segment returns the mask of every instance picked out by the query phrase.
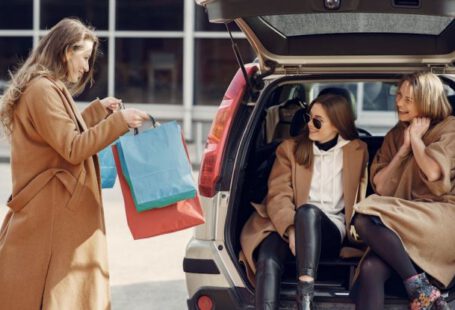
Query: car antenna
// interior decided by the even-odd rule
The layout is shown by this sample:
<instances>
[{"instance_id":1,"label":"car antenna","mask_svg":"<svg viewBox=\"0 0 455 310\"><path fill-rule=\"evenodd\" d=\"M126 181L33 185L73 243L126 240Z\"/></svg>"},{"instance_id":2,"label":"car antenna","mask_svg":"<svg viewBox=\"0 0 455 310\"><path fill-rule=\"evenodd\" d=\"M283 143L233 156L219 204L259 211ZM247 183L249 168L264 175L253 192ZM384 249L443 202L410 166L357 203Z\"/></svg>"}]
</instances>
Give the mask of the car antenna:
<instances>
[{"instance_id":1,"label":"car antenna","mask_svg":"<svg viewBox=\"0 0 455 310\"><path fill-rule=\"evenodd\" d=\"M254 100L253 95L253 89L251 83L249 79L246 71L245 66L238 48L238 46L235 42L228 24L230 23L225 23L226 28L229 34L231 42L232 42L232 48L234 52L237 62L242 72L245 79L247 86L248 96Z\"/></svg>"}]
</instances>

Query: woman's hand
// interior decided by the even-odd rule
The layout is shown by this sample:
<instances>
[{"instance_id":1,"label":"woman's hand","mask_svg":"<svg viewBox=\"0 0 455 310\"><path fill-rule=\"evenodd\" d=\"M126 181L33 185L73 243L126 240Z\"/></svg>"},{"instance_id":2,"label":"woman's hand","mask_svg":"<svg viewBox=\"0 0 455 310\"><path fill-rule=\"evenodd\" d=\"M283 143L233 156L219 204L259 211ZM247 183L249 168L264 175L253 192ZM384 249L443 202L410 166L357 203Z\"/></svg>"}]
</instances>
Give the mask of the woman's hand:
<instances>
[{"instance_id":1,"label":"woman's hand","mask_svg":"<svg viewBox=\"0 0 455 310\"><path fill-rule=\"evenodd\" d=\"M294 256L296 255L295 252L295 230L294 226L292 226L288 228L288 233L289 247L291 251Z\"/></svg>"},{"instance_id":2,"label":"woman's hand","mask_svg":"<svg viewBox=\"0 0 455 310\"><path fill-rule=\"evenodd\" d=\"M402 157L404 157L408 155L408 154L411 150L410 130L410 126L409 126L405 129L404 134L404 136L403 143L398 152L398 155Z\"/></svg>"},{"instance_id":3,"label":"woman's hand","mask_svg":"<svg viewBox=\"0 0 455 310\"><path fill-rule=\"evenodd\" d=\"M430 124L430 119L428 118L414 118L411 123L409 127L410 129L410 139L413 140L421 139L426 132L428 131Z\"/></svg>"},{"instance_id":4,"label":"woman's hand","mask_svg":"<svg viewBox=\"0 0 455 310\"><path fill-rule=\"evenodd\" d=\"M136 128L141 126L144 121L149 119L149 118L148 114L140 110L132 108L128 108L120 111L128 124L129 129L130 128Z\"/></svg>"},{"instance_id":5,"label":"woman's hand","mask_svg":"<svg viewBox=\"0 0 455 310\"><path fill-rule=\"evenodd\" d=\"M118 99L114 97L107 97L103 99L100 99L100 101L106 109L107 109L113 112L119 111L121 107L122 101L121 99Z\"/></svg>"}]
</instances>

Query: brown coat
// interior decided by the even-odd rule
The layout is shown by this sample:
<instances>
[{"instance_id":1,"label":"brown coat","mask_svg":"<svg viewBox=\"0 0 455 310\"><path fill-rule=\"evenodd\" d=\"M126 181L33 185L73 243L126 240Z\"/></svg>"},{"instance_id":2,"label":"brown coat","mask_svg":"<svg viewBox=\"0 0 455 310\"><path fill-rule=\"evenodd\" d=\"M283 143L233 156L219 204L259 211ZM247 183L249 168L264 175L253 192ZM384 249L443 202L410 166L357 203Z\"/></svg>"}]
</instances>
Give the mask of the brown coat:
<instances>
[{"instance_id":1,"label":"brown coat","mask_svg":"<svg viewBox=\"0 0 455 310\"><path fill-rule=\"evenodd\" d=\"M297 163L295 157L296 142L292 139L284 141L277 149L276 158L269 179L269 187L265 205L259 204L253 204L256 210L246 222L241 233L241 248L240 259L246 266L250 281L254 283L255 263L253 255L255 248L272 232L278 232L287 241L285 232L294 222L295 210L306 203L310 190L312 171ZM360 199L365 196L367 183L366 166L368 158L367 147L365 143L359 140L354 140L343 146L343 186L346 224L348 236L353 206Z\"/></svg>"},{"instance_id":2,"label":"brown coat","mask_svg":"<svg viewBox=\"0 0 455 310\"><path fill-rule=\"evenodd\" d=\"M355 210L359 213L379 216L385 225L398 235L412 260L426 272L440 282L445 288L455 276L455 117L451 116L429 130L424 136L427 154L437 161L442 170L442 177L437 181L429 182L419 168L412 154L402 160L400 167L395 171L387 184L387 192L391 193L390 197L375 195L370 196L355 206ZM378 171L388 165L403 143L404 124L399 123L386 136L382 145L375 158L371 168L371 179L375 176Z\"/></svg>"},{"instance_id":3,"label":"brown coat","mask_svg":"<svg viewBox=\"0 0 455 310\"><path fill-rule=\"evenodd\" d=\"M11 162L13 185L12 199L8 203L9 209L0 231L0 308L9 310L60 309L96 309L105 310L110 308L109 276L107 257L107 249L97 153L129 129L120 112L109 115L98 99L81 113L77 109L69 92L62 83L43 77L38 77L31 81L21 96L15 111L11 150Z\"/></svg>"}]
</instances>

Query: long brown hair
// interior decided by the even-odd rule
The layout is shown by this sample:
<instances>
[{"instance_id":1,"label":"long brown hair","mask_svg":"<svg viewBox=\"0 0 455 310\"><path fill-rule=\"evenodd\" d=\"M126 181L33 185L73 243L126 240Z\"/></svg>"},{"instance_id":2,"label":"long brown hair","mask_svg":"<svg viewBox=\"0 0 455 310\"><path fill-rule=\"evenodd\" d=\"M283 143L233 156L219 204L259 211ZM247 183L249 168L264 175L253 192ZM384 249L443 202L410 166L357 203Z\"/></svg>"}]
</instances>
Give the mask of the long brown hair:
<instances>
[{"instance_id":1,"label":"long brown hair","mask_svg":"<svg viewBox=\"0 0 455 310\"><path fill-rule=\"evenodd\" d=\"M0 99L0 119L5 133L8 137L13 129L13 115L15 106L24 90L30 81L38 76L47 76L65 83L72 95L76 95L82 92L87 83L93 84L93 66L95 62L98 51L98 39L94 33L93 28L85 25L76 19L69 18L65 18L55 25L39 42L37 47L32 51L27 59L15 73L10 73L10 79L8 87ZM68 75L68 68L66 56L69 51L76 51L82 47L78 43L84 40L88 40L93 41L93 50L89 60L89 71L84 73L83 77L76 83L70 83L67 81Z\"/></svg>"},{"instance_id":2,"label":"long brown hair","mask_svg":"<svg viewBox=\"0 0 455 310\"><path fill-rule=\"evenodd\" d=\"M348 140L352 140L358 138L358 133L354 123L355 117L351 106L343 96L330 94L326 94L318 97L311 102L308 111L311 111L311 109L315 103L321 104L330 121L337 130L343 139ZM312 166L314 157L313 150L313 142L309 138L309 129L306 125L301 134L295 138L297 143L295 154L297 163L303 165L308 169Z\"/></svg>"},{"instance_id":3,"label":"long brown hair","mask_svg":"<svg viewBox=\"0 0 455 310\"><path fill-rule=\"evenodd\" d=\"M427 117L433 122L437 122L441 121L452 114L452 108L448 100L444 90L443 84L439 77L431 72L420 71L409 75L405 75L398 84L399 89L406 81L411 85L414 98L420 117Z\"/></svg>"}]
</instances>

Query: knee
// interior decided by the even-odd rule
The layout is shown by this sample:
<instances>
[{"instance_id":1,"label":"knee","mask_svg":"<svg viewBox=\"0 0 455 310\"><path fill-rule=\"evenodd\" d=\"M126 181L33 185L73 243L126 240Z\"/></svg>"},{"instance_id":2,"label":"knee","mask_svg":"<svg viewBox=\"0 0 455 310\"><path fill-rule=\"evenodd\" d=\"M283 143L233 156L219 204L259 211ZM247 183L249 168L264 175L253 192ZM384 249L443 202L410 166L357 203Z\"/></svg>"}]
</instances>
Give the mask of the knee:
<instances>
[{"instance_id":1,"label":"knee","mask_svg":"<svg viewBox=\"0 0 455 310\"><path fill-rule=\"evenodd\" d=\"M282 268L282 264L276 257L270 256L261 256L256 263L257 271L260 271L270 273L280 273Z\"/></svg>"},{"instance_id":2,"label":"knee","mask_svg":"<svg viewBox=\"0 0 455 310\"><path fill-rule=\"evenodd\" d=\"M363 260L359 271L359 277L361 282L366 280L370 281L374 279L378 281L384 281L388 278L390 271L389 267L378 257L370 255Z\"/></svg>"},{"instance_id":3,"label":"knee","mask_svg":"<svg viewBox=\"0 0 455 310\"><path fill-rule=\"evenodd\" d=\"M295 218L294 220L295 224L310 220L314 220L318 218L320 215L322 211L317 207L308 203L297 208Z\"/></svg>"}]
</instances>

